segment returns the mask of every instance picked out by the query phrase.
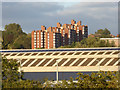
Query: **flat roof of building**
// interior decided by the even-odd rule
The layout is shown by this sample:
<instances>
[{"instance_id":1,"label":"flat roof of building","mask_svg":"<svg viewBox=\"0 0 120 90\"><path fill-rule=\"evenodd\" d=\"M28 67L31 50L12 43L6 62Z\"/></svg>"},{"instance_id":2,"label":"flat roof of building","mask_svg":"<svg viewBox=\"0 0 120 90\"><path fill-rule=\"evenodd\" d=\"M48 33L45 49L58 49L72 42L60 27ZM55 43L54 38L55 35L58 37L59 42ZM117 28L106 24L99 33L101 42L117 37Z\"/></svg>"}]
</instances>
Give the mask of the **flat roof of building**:
<instances>
[{"instance_id":1,"label":"flat roof of building","mask_svg":"<svg viewBox=\"0 0 120 90\"><path fill-rule=\"evenodd\" d=\"M120 39L120 38L99 38L104 40L107 39L105 40L112 39Z\"/></svg>"},{"instance_id":2,"label":"flat roof of building","mask_svg":"<svg viewBox=\"0 0 120 90\"><path fill-rule=\"evenodd\" d=\"M0 52L58 52L71 51L91 51L104 50L102 51L107 50L120 50L120 48L118 47L104 47L100 48L64 48L50 49L14 49L4 50L0 50Z\"/></svg>"}]
</instances>

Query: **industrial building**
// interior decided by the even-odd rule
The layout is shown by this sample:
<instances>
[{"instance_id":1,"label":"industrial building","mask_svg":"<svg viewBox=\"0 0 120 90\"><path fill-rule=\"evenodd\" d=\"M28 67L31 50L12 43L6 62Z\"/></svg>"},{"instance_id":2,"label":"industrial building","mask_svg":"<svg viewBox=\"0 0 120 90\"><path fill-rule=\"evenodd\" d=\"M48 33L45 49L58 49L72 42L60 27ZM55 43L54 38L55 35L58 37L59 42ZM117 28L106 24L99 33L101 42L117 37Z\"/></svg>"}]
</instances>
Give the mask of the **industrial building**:
<instances>
[{"instance_id":1,"label":"industrial building","mask_svg":"<svg viewBox=\"0 0 120 90\"><path fill-rule=\"evenodd\" d=\"M57 59L59 61L58 65L59 67L59 71L64 72L80 72L97 71L101 70L106 71L118 71L118 67L120 63L119 64L120 57L119 59L120 52L120 48L116 47L108 47L106 48L75 48L57 49L37 49L33 50L29 49L24 49L6 50L2 50L1 53L2 57L7 57L5 58L10 59L21 60L21 65L24 72L55 72L56 70L56 63Z\"/></svg>"}]
</instances>

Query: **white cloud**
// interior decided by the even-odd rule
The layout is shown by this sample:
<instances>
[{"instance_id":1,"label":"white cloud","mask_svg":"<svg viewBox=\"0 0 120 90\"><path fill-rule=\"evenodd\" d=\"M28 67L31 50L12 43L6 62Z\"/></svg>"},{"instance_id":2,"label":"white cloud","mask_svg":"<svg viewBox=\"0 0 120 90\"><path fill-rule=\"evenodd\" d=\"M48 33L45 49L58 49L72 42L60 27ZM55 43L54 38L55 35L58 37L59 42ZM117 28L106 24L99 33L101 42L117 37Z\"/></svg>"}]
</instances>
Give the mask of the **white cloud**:
<instances>
[{"instance_id":1,"label":"white cloud","mask_svg":"<svg viewBox=\"0 0 120 90\"><path fill-rule=\"evenodd\" d=\"M86 16L91 17L97 19L99 19L110 18L108 19L112 18L113 12L118 12L116 11L118 10L117 3L114 5L110 3L102 3L104 2L100 3L85 3L79 2L81 3L68 7L67 7L58 11L59 12L55 12L57 13L55 14L51 12L47 12L46 15L53 16L55 16L57 14L59 16L66 16L73 15L82 14L80 15L84 14ZM118 13L114 13L116 14Z\"/></svg>"}]
</instances>

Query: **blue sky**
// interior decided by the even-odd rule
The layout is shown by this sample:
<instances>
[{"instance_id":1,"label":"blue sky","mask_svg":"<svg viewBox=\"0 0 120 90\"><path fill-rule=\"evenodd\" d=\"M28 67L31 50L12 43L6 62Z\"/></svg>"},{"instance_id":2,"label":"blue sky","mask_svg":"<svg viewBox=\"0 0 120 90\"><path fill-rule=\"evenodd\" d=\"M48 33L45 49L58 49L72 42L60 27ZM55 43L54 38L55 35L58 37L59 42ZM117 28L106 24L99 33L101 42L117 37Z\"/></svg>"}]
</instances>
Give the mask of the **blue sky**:
<instances>
[{"instance_id":1,"label":"blue sky","mask_svg":"<svg viewBox=\"0 0 120 90\"><path fill-rule=\"evenodd\" d=\"M15 23L16 23L20 24L24 32L29 33L31 33L32 30L40 30L41 26L41 25L45 25L47 28L51 26L55 27L57 22L59 22L62 24L68 23L69 24L71 23L71 19L73 19L76 21L77 21L81 20L83 25L88 25L89 29L89 34L92 33L93 33L99 29L101 29L108 28L111 32L112 34L116 35L118 32L118 3L116 2L3 2L2 5L2 24L3 28L6 24Z\"/></svg>"}]
</instances>

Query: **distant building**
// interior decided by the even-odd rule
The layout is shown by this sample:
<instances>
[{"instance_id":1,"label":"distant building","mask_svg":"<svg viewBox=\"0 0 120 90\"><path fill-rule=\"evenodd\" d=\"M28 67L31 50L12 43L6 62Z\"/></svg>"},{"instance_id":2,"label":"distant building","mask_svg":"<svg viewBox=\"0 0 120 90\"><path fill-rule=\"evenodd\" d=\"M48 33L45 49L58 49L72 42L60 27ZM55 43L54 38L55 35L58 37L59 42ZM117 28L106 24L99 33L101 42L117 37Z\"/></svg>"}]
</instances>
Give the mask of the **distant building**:
<instances>
[{"instance_id":1,"label":"distant building","mask_svg":"<svg viewBox=\"0 0 120 90\"><path fill-rule=\"evenodd\" d=\"M120 34L116 34L118 35L115 37L119 37L120 39Z\"/></svg>"},{"instance_id":2,"label":"distant building","mask_svg":"<svg viewBox=\"0 0 120 90\"><path fill-rule=\"evenodd\" d=\"M80 42L83 38L87 38L88 36L88 26L86 25L81 25L81 21L78 21L76 24L76 21L72 20L71 19L71 24L63 24L63 27L58 21L57 26L58 27L50 27L46 29L46 27L45 26L41 26L41 30L33 31L32 32L32 40L31 38L32 49L39 48L48 48L46 49L53 48L57 48L61 46L67 45L71 45L74 42Z\"/></svg>"},{"instance_id":3,"label":"distant building","mask_svg":"<svg viewBox=\"0 0 120 90\"><path fill-rule=\"evenodd\" d=\"M93 34L89 34L88 37L95 37L95 35Z\"/></svg>"},{"instance_id":4,"label":"distant building","mask_svg":"<svg viewBox=\"0 0 120 90\"><path fill-rule=\"evenodd\" d=\"M115 36L111 34L109 35L113 38L115 38Z\"/></svg>"},{"instance_id":5,"label":"distant building","mask_svg":"<svg viewBox=\"0 0 120 90\"><path fill-rule=\"evenodd\" d=\"M100 38L100 40L104 40L107 41L107 40L111 43L113 41L114 41L116 46L119 46L120 44L120 38Z\"/></svg>"}]
</instances>

